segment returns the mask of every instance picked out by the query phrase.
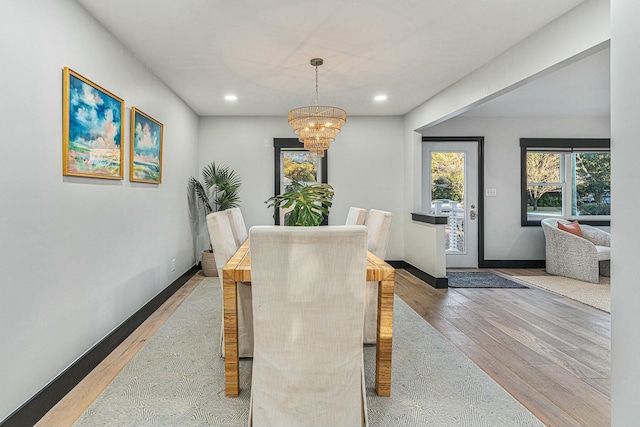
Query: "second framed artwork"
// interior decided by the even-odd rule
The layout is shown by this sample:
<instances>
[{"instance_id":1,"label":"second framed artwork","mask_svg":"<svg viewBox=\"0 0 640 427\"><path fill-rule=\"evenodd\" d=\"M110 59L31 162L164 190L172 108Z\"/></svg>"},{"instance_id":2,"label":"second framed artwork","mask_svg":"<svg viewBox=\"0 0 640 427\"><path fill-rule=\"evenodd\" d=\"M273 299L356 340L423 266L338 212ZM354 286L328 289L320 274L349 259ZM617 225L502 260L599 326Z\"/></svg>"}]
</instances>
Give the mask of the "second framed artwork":
<instances>
[{"instance_id":1,"label":"second framed artwork","mask_svg":"<svg viewBox=\"0 0 640 427\"><path fill-rule=\"evenodd\" d=\"M162 177L162 156L163 134L163 124L144 113L135 107L131 107L131 130L130 153L130 182L139 182L160 184Z\"/></svg>"}]
</instances>

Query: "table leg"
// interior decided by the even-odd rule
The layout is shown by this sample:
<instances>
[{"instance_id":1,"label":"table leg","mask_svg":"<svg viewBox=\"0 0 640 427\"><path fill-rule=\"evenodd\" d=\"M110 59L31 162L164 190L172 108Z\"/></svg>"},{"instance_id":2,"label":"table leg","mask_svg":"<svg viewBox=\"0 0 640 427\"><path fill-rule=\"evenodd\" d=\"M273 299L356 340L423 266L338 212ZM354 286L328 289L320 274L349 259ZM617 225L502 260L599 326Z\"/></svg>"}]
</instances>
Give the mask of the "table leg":
<instances>
[{"instance_id":1,"label":"table leg","mask_svg":"<svg viewBox=\"0 0 640 427\"><path fill-rule=\"evenodd\" d=\"M392 270L379 282L378 291L378 323L376 353L376 391L379 396L390 396L391 390L392 333L393 329L394 278L394 271Z\"/></svg>"},{"instance_id":2,"label":"table leg","mask_svg":"<svg viewBox=\"0 0 640 427\"><path fill-rule=\"evenodd\" d=\"M224 333L225 363L225 372L226 396L239 396L239 369L238 346L237 302L237 284L235 280L235 270L231 269L224 269L223 274Z\"/></svg>"}]
</instances>

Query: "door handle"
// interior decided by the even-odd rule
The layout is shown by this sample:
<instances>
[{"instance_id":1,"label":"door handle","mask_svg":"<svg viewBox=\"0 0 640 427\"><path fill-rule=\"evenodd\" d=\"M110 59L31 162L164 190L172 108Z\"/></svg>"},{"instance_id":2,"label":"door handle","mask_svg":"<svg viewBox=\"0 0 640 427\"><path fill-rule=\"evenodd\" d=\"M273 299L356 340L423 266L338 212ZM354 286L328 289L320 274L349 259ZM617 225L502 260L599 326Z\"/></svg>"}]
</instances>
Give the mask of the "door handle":
<instances>
[{"instance_id":1,"label":"door handle","mask_svg":"<svg viewBox=\"0 0 640 427\"><path fill-rule=\"evenodd\" d=\"M475 210L475 205L473 204L471 205L470 216L470 220L476 220L477 216L477 212Z\"/></svg>"}]
</instances>

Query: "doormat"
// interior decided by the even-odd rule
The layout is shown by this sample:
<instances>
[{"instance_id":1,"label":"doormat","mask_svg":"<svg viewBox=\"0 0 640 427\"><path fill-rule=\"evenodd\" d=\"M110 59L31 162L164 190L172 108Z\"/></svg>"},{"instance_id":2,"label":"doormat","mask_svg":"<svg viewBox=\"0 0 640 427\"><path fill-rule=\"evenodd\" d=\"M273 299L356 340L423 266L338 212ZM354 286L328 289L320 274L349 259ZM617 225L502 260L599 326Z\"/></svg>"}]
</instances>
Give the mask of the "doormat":
<instances>
[{"instance_id":1,"label":"doormat","mask_svg":"<svg viewBox=\"0 0 640 427\"><path fill-rule=\"evenodd\" d=\"M447 273L448 281L448 287L453 288L528 288L528 287L505 277L489 272L463 272L453 271Z\"/></svg>"}]
</instances>

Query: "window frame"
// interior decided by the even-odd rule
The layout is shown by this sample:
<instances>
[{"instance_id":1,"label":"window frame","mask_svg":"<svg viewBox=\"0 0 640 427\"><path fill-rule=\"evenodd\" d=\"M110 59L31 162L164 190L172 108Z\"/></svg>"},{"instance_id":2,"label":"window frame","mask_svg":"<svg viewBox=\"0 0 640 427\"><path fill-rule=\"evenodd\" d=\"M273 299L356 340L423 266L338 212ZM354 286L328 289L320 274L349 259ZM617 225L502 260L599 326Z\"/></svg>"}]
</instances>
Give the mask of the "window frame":
<instances>
[{"instance_id":1,"label":"window frame","mask_svg":"<svg viewBox=\"0 0 640 427\"><path fill-rule=\"evenodd\" d=\"M548 152L570 154L574 152L593 151L604 151L611 152L609 138L521 138L520 142L521 156L520 154L521 177L521 226L540 226L542 218L538 220L533 220L529 219L527 209L528 204L527 177L527 154L529 150L534 151L543 151ZM571 214L567 214L565 205L567 196L567 192L571 190L567 185L573 185L562 178L563 192L562 215L557 218L566 219L576 219ZM610 226L610 215L602 217L607 219L596 219L585 217L579 221L584 224L598 226Z\"/></svg>"},{"instance_id":2,"label":"window frame","mask_svg":"<svg viewBox=\"0 0 640 427\"><path fill-rule=\"evenodd\" d=\"M273 138L274 154L274 196L281 195L281 151L306 151L304 148L302 143L296 138ZM320 183L328 184L328 150L326 150L320 162ZM280 225L280 208L276 206L274 213L274 221L275 225ZM324 219L321 225L328 225L328 215L324 214L323 213Z\"/></svg>"}]
</instances>

